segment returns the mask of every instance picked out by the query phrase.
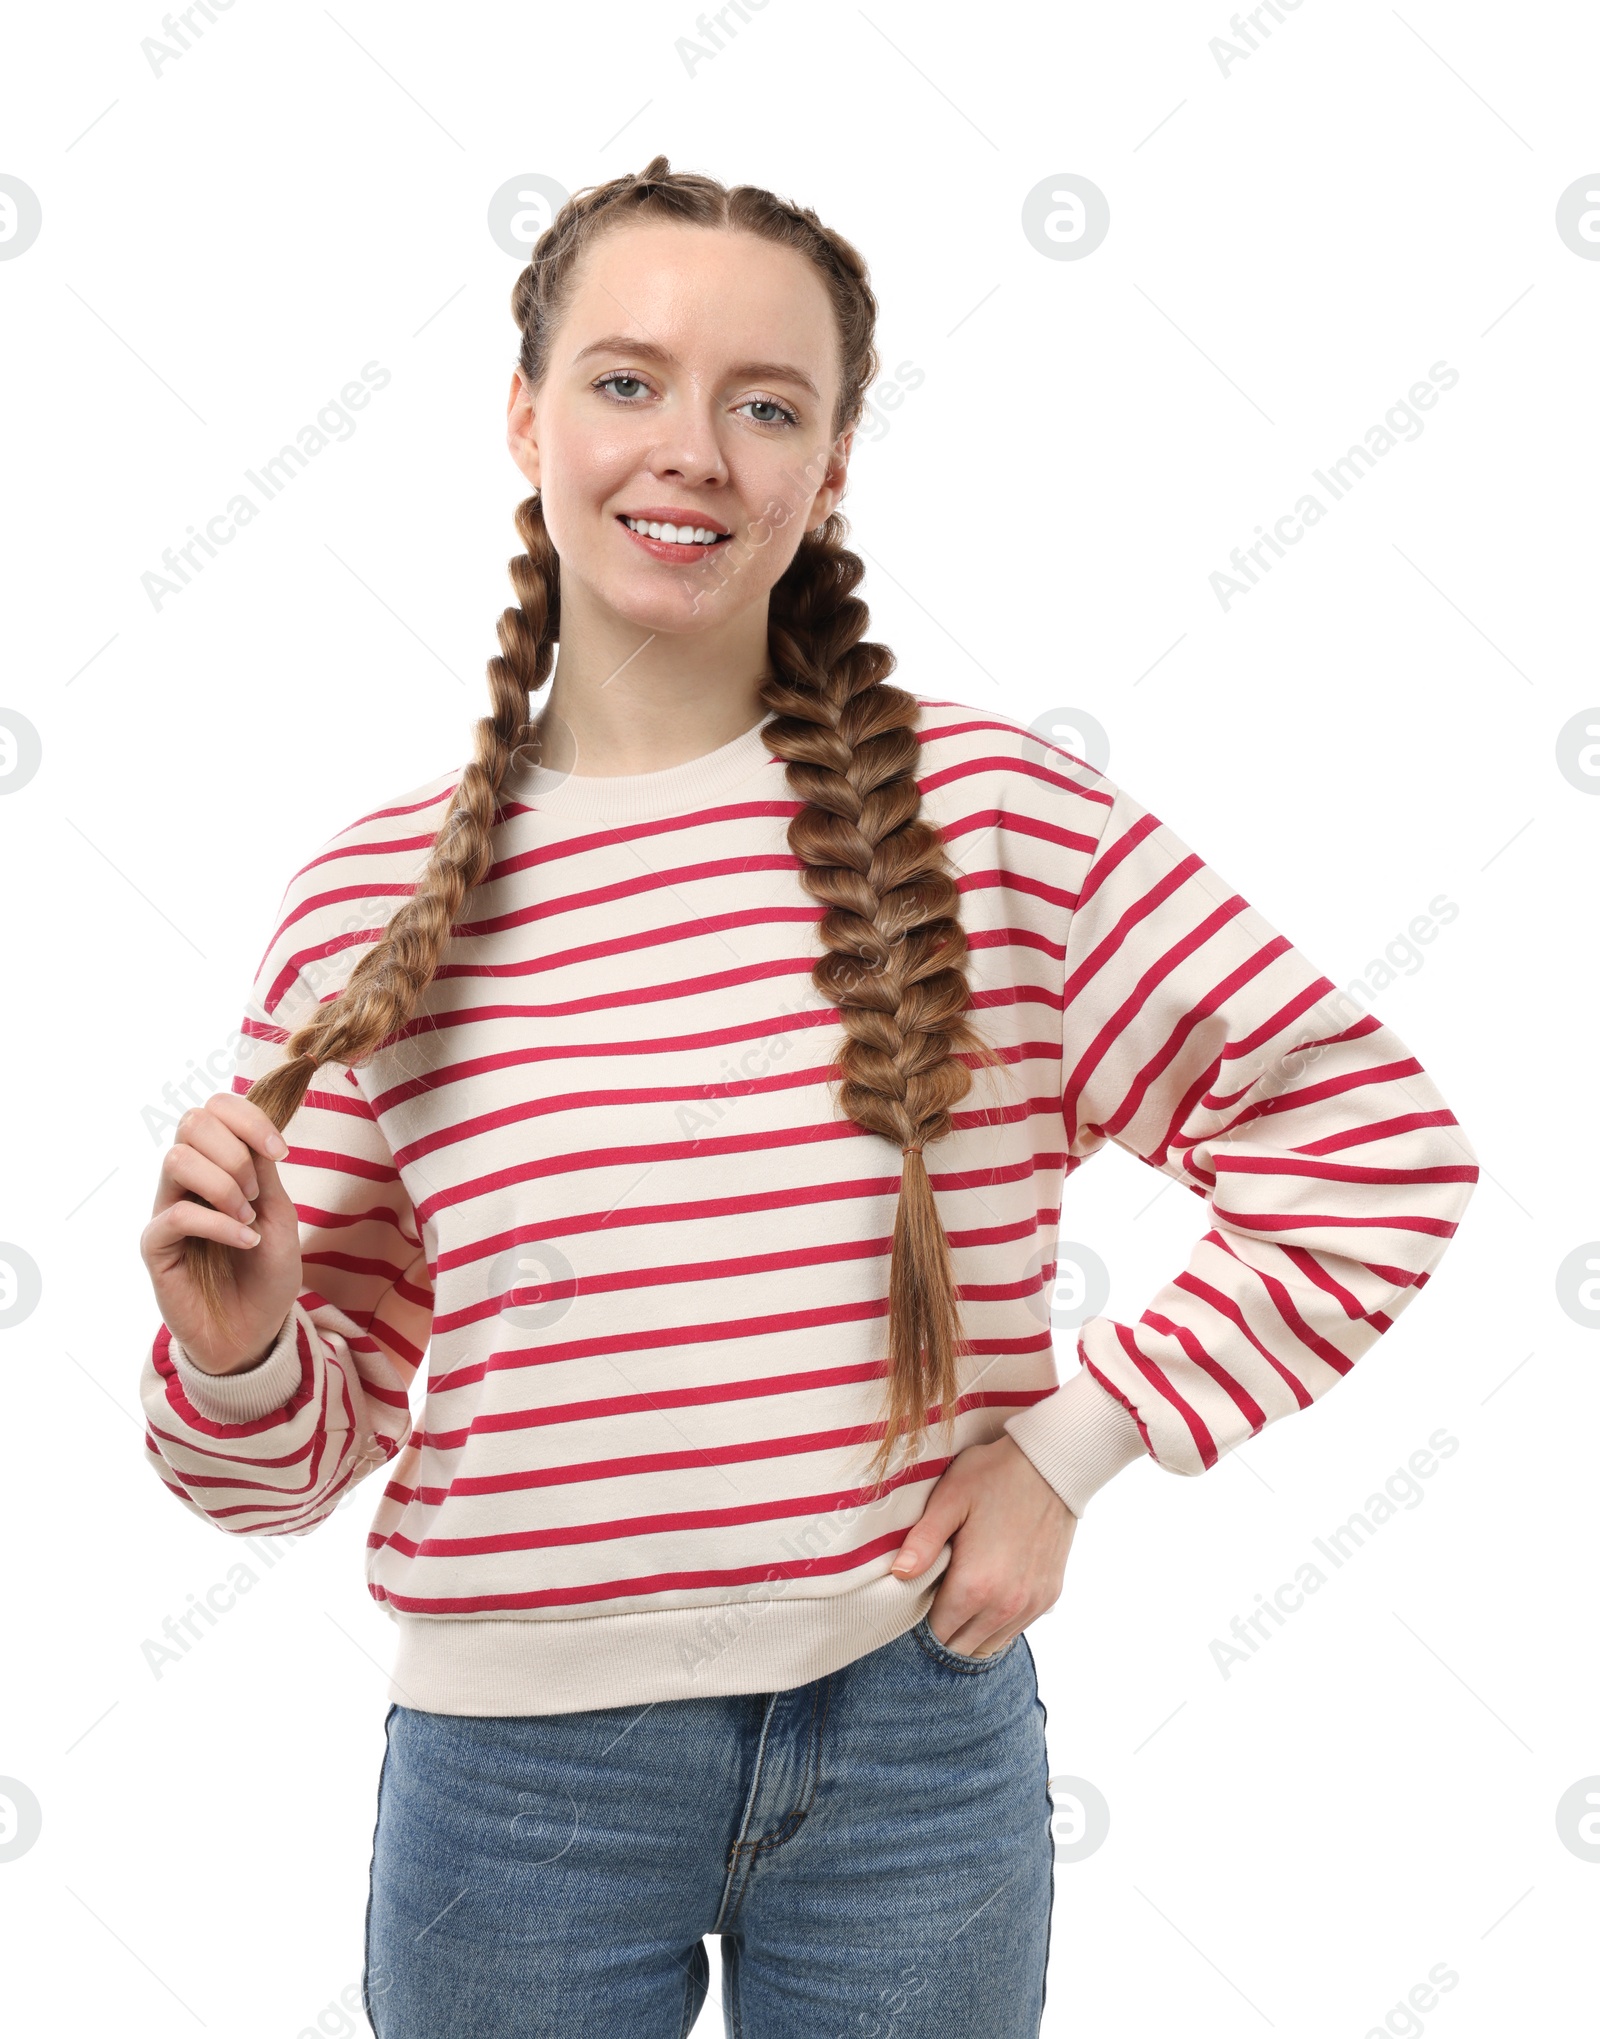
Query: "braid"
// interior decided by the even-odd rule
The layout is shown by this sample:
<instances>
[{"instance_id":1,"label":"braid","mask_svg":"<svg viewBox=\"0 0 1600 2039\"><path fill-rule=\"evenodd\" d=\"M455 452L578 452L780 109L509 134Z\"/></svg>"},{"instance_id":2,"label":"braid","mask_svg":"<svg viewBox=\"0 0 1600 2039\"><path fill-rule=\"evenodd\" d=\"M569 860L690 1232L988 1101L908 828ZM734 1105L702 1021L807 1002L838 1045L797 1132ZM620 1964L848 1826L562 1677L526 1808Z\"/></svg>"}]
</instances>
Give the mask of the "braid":
<instances>
[{"instance_id":1,"label":"braid","mask_svg":"<svg viewBox=\"0 0 1600 2039\"><path fill-rule=\"evenodd\" d=\"M974 1029L957 885L941 831L922 814L917 700L886 682L896 663L887 647L863 639L870 613L855 593L864 568L842 542L849 528L837 511L803 541L769 598L769 676L762 682L763 737L801 804L787 831L805 889L824 905L812 984L840 1014L839 1105L850 1121L900 1147L903 1158L889 1269L887 1383L883 1435L868 1476L880 1492L899 1438L921 1436L937 1403L947 1451L953 1438L965 1343L951 1257L924 1159L924 1145L944 1138L973 1081L969 1063L1004 1067L1005 1061ZM475 725L475 745L413 890L337 994L287 1037L284 1060L245 1093L283 1131L323 1063L361 1064L411 1021L432 979L467 894L489 871L500 790L515 763L539 754L529 700L548 679L559 634L559 563L535 493L515 513L525 550L507 568L519 602L499 617L500 655L487 662L492 711ZM872 337L877 307L861 256L813 212L760 188L672 170L659 154L641 172L575 193L540 237L511 294L523 378L537 388L588 246L607 228L643 216L746 231L795 249L816 263L836 314L842 371L833 435L857 421L879 364ZM185 1255L207 1310L223 1318L231 1285L231 1252L217 1241L189 1238Z\"/></svg>"},{"instance_id":2,"label":"braid","mask_svg":"<svg viewBox=\"0 0 1600 2039\"><path fill-rule=\"evenodd\" d=\"M770 598L769 645L774 672L761 693L775 717L762 732L802 804L787 833L806 890L827 907L818 929L824 952L813 967L814 987L838 1011L845 1035L838 1057L841 1109L859 1126L894 1142L905 1156L891 1251L889 1294L889 1390L884 1435L868 1475L880 1489L898 1437L923 1430L930 1404L938 1403L947 1450L951 1441L959 1392L957 1361L967 1352L948 1245L924 1160L924 1144L944 1137L973 1079L958 1050L992 1066L1003 1061L972 1029L959 899L942 834L921 814L919 708L914 696L885 683L896 662L886 646L862 640L870 612L853 592L864 572L859 557L844 547L845 520L836 513L803 545Z\"/></svg>"}]
</instances>

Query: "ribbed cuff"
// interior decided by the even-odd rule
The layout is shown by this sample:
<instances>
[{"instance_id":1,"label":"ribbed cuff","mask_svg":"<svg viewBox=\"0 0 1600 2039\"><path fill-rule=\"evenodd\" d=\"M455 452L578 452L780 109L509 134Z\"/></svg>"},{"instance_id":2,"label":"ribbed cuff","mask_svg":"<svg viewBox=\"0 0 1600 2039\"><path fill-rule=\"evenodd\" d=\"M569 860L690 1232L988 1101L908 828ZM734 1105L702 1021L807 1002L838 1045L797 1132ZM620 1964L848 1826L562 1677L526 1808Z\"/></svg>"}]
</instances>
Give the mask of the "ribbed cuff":
<instances>
[{"instance_id":1,"label":"ribbed cuff","mask_svg":"<svg viewBox=\"0 0 1600 2039\"><path fill-rule=\"evenodd\" d=\"M1003 1426L1075 1516L1081 1517L1091 1496L1134 1459L1147 1455L1138 1427L1124 1406L1080 1364L1079 1370L1051 1395L1008 1418Z\"/></svg>"},{"instance_id":2,"label":"ribbed cuff","mask_svg":"<svg viewBox=\"0 0 1600 2039\"><path fill-rule=\"evenodd\" d=\"M284 1405L300 1385L302 1372L297 1337L300 1304L294 1305L273 1347L258 1363L231 1374L215 1375L196 1366L174 1334L169 1339L168 1354L190 1404L207 1420L228 1425L253 1421Z\"/></svg>"}]
</instances>

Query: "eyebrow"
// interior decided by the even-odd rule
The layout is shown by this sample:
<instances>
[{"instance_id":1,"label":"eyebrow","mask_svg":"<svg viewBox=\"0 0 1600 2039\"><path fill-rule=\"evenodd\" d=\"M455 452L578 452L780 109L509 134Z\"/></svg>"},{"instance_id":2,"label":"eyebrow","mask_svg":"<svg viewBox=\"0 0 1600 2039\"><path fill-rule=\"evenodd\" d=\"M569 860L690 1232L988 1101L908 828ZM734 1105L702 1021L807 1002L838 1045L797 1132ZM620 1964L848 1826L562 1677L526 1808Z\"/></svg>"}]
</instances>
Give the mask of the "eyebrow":
<instances>
[{"instance_id":1,"label":"eyebrow","mask_svg":"<svg viewBox=\"0 0 1600 2039\"><path fill-rule=\"evenodd\" d=\"M573 366L596 353L629 353L667 365L680 365L668 350L651 341L627 334L611 334L592 342L573 357ZM798 367L790 363L753 361L735 364L730 372L736 379L751 376L773 380L787 380L800 386L820 401L820 393L811 377Z\"/></svg>"}]
</instances>

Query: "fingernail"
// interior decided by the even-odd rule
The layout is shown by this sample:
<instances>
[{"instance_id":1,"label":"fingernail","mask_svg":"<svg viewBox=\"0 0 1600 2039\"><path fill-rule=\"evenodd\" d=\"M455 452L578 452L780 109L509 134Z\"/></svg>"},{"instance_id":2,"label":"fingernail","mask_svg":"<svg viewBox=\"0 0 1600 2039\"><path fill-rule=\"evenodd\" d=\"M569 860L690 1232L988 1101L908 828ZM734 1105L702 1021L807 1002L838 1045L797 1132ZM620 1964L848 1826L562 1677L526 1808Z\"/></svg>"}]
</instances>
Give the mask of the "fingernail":
<instances>
[{"instance_id":1,"label":"fingernail","mask_svg":"<svg viewBox=\"0 0 1600 2039\"><path fill-rule=\"evenodd\" d=\"M273 1133L267 1141L267 1151L272 1158L279 1159L285 1158L289 1150L287 1144L280 1135Z\"/></svg>"},{"instance_id":2,"label":"fingernail","mask_svg":"<svg viewBox=\"0 0 1600 2039\"><path fill-rule=\"evenodd\" d=\"M244 1242L252 1245L259 1242L259 1233L246 1226L239 1226L239 1235Z\"/></svg>"},{"instance_id":3,"label":"fingernail","mask_svg":"<svg viewBox=\"0 0 1600 2039\"><path fill-rule=\"evenodd\" d=\"M902 1554L893 1561L891 1569L895 1573L904 1574L913 1569L915 1561L911 1556Z\"/></svg>"},{"instance_id":4,"label":"fingernail","mask_svg":"<svg viewBox=\"0 0 1600 2039\"><path fill-rule=\"evenodd\" d=\"M243 1220L247 1222L252 1221L256 1214L254 1209L249 1203L245 1203L241 1209L240 1215Z\"/></svg>"}]
</instances>

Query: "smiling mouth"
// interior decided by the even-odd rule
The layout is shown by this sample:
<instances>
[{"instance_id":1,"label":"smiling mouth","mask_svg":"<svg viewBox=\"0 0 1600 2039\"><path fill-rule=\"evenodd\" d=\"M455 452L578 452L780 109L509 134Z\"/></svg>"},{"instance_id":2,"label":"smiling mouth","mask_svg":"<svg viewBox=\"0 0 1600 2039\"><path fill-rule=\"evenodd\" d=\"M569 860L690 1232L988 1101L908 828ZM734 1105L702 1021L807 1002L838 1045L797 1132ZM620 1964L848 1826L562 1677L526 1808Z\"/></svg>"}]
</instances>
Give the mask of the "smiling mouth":
<instances>
[{"instance_id":1,"label":"smiling mouth","mask_svg":"<svg viewBox=\"0 0 1600 2039\"><path fill-rule=\"evenodd\" d=\"M632 518L619 513L617 521L633 536L654 545L662 545L699 552L708 552L731 538L731 534L687 521L680 523Z\"/></svg>"}]
</instances>

